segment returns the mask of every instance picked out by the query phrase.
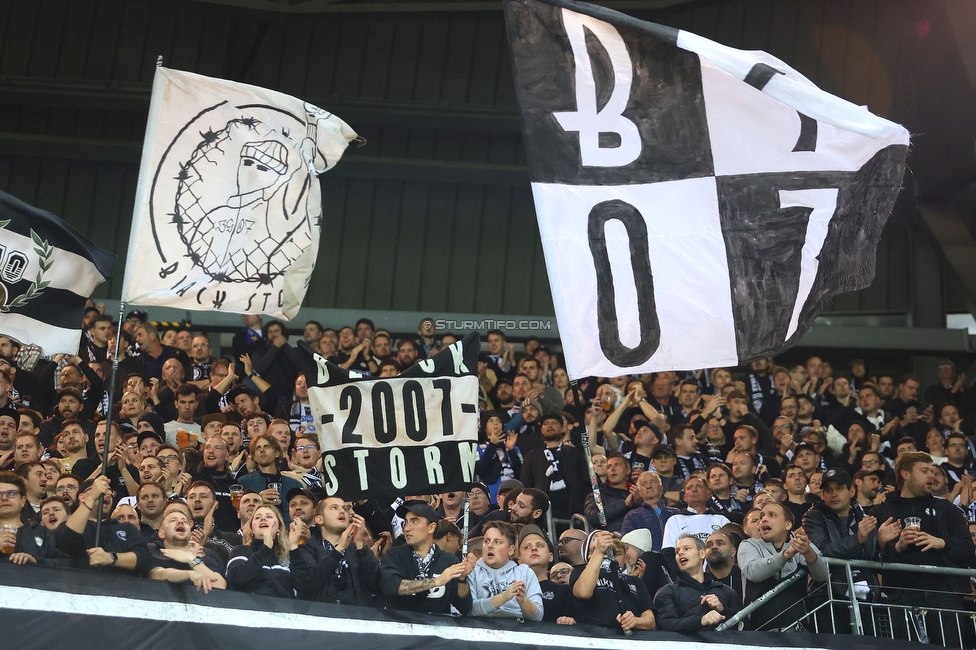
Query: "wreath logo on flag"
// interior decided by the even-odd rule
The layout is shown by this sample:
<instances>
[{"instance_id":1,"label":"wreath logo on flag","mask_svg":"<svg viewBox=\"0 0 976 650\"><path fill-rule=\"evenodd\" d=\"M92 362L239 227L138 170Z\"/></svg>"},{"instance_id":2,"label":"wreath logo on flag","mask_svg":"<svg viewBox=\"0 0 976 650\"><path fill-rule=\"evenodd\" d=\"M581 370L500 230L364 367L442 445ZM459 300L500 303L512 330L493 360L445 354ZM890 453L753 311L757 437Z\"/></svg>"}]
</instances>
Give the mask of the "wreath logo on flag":
<instances>
[{"instance_id":1,"label":"wreath logo on flag","mask_svg":"<svg viewBox=\"0 0 976 650\"><path fill-rule=\"evenodd\" d=\"M29 261L27 257L23 252L14 250L8 253L0 246L0 313L7 313L14 309L25 306L29 301L41 295L51 282L45 278L53 263L51 259L53 248L47 241L43 239L31 228L31 237L34 244L34 252L38 258L39 271L24 293L13 297L8 302L7 298L14 283L19 282L23 276ZM6 227L11 221L5 220L0 222L0 229Z\"/></svg>"}]
</instances>

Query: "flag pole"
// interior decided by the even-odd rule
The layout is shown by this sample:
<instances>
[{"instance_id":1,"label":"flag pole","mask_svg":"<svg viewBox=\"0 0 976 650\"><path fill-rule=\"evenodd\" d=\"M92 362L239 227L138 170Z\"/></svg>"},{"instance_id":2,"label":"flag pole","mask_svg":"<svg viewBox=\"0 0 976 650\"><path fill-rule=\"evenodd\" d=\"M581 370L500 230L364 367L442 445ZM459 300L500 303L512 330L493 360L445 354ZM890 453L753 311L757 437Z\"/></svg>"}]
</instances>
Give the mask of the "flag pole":
<instances>
[{"instance_id":1,"label":"flag pole","mask_svg":"<svg viewBox=\"0 0 976 650\"><path fill-rule=\"evenodd\" d=\"M462 560L467 557L468 549L469 516L469 505L468 490L465 490L463 504L462 537Z\"/></svg>"},{"instance_id":2,"label":"flag pole","mask_svg":"<svg viewBox=\"0 0 976 650\"><path fill-rule=\"evenodd\" d=\"M101 475L107 475L110 442L112 437L112 410L114 403L117 370L118 372L120 342L122 338L123 322L125 303L120 301L118 324L110 377L108 411L105 418L106 423L104 443L102 458ZM95 547L99 547L100 537L103 515L102 511L103 504L100 502L98 515L96 519Z\"/></svg>"},{"instance_id":3,"label":"flag pole","mask_svg":"<svg viewBox=\"0 0 976 650\"><path fill-rule=\"evenodd\" d=\"M572 380L570 384L574 397L578 420L582 425L581 440L591 484L592 493L598 512L600 528L607 529L607 520L597 477L592 464L592 453L590 447L588 425L585 418L585 412L582 408L581 397L576 380ZM616 561L612 546L607 549L606 556L610 563L610 570L618 605L619 613L623 614L627 611L621 594L621 590L617 576L619 565ZM632 630L626 629L622 631L627 637L632 635Z\"/></svg>"}]
</instances>

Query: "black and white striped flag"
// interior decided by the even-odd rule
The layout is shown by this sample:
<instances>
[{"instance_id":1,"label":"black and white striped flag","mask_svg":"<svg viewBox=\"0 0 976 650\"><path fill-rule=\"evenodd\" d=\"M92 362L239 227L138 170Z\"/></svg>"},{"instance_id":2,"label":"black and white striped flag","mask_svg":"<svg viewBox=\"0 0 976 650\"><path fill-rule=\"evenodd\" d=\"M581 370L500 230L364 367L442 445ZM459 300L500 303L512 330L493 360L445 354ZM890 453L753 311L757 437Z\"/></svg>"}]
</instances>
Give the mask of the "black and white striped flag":
<instances>
[{"instance_id":1,"label":"black and white striped flag","mask_svg":"<svg viewBox=\"0 0 976 650\"><path fill-rule=\"evenodd\" d=\"M735 50L683 31L641 21L608 9L569 0L506 0L505 9L528 164L557 319L571 377L727 366L778 353L799 341L833 295L866 287L874 277L877 242L901 186L909 137L902 127L821 90L783 62L763 52Z\"/></svg>"},{"instance_id":2,"label":"black and white striped flag","mask_svg":"<svg viewBox=\"0 0 976 650\"><path fill-rule=\"evenodd\" d=\"M115 255L102 250L53 214L29 205L8 194L0 192L0 332L24 343L39 345L46 356L62 352L76 354L78 350L86 301L96 286L111 277Z\"/></svg>"}]
</instances>

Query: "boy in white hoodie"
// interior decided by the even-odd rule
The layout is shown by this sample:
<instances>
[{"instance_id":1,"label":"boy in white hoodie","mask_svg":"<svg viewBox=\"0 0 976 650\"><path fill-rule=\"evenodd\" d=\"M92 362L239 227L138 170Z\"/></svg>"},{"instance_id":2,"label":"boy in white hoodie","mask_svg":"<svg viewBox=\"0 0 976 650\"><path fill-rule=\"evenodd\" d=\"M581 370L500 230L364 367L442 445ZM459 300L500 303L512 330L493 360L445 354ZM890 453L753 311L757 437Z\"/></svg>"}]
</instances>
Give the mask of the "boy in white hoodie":
<instances>
[{"instance_id":1,"label":"boy in white hoodie","mask_svg":"<svg viewBox=\"0 0 976 650\"><path fill-rule=\"evenodd\" d=\"M521 618L541 622L544 613L541 589L537 577L530 567L517 564L511 559L516 543L515 529L510 524L500 521L490 521L482 529L483 543L482 558L478 561L468 578L473 604L471 615L476 616Z\"/></svg>"}]
</instances>

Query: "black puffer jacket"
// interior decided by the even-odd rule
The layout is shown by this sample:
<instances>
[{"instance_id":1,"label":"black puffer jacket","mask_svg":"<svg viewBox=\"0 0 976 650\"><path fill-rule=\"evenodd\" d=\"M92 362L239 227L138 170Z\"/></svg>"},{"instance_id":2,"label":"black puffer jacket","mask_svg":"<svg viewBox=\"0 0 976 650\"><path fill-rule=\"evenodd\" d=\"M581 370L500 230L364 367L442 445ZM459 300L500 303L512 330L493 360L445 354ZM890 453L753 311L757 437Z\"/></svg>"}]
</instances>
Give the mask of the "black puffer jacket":
<instances>
[{"instance_id":1,"label":"black puffer jacket","mask_svg":"<svg viewBox=\"0 0 976 650\"><path fill-rule=\"evenodd\" d=\"M285 598L296 598L290 567L282 563L272 549L266 546L262 540L255 540L250 544L235 547L227 564L226 575L228 587L234 590L261 595L275 596Z\"/></svg>"},{"instance_id":2,"label":"black puffer jacket","mask_svg":"<svg viewBox=\"0 0 976 650\"><path fill-rule=\"evenodd\" d=\"M715 625L704 627L701 622L702 617L714 608L702 602L702 595L714 594L723 605L722 615L727 619L739 612L741 599L736 592L723 583L706 578L704 583L700 583L682 571L675 582L661 589L657 594L654 600L655 616L658 629L684 633L693 633L705 629L714 629Z\"/></svg>"},{"instance_id":3,"label":"black puffer jacket","mask_svg":"<svg viewBox=\"0 0 976 650\"><path fill-rule=\"evenodd\" d=\"M364 606L373 604L373 596L379 592L380 564L367 546L358 551L353 543L341 553L330 543L323 539L316 528L307 542L291 553L291 572L294 585L302 598L315 601Z\"/></svg>"},{"instance_id":4,"label":"black puffer jacket","mask_svg":"<svg viewBox=\"0 0 976 650\"><path fill-rule=\"evenodd\" d=\"M858 504L852 503L846 528L837 514L822 501L814 504L806 513L803 520L803 527L812 543L820 550L823 556L851 560L877 561L879 557L877 528L871 532L863 545L858 538L858 525L866 516ZM847 590L846 570L842 567L830 568L832 587L836 593L845 594ZM879 585L876 573L872 571L854 570L853 581L867 580L869 585L875 586Z\"/></svg>"}]
</instances>

